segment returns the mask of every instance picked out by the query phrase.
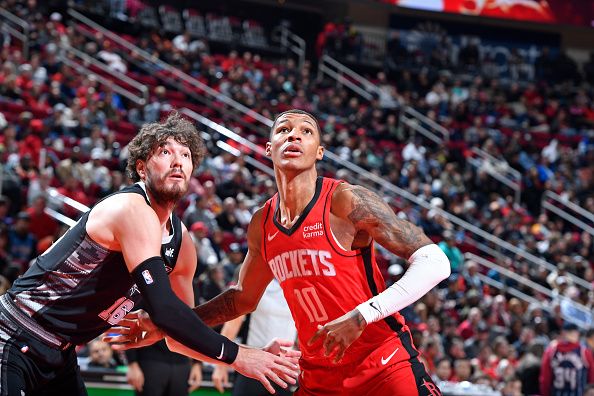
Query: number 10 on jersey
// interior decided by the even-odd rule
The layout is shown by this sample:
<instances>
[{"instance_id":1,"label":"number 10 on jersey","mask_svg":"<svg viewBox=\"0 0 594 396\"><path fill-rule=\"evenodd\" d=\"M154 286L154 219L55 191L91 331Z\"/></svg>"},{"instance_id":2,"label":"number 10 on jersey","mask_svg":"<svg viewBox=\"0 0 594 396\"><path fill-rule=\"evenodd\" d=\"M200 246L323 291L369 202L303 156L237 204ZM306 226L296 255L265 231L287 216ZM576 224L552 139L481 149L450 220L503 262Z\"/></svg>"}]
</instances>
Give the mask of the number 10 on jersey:
<instances>
[{"instance_id":1,"label":"number 10 on jersey","mask_svg":"<svg viewBox=\"0 0 594 396\"><path fill-rule=\"evenodd\" d=\"M308 287L300 290L296 289L294 291L296 297L299 303L309 318L310 322L323 322L328 320L328 316L314 287Z\"/></svg>"}]
</instances>

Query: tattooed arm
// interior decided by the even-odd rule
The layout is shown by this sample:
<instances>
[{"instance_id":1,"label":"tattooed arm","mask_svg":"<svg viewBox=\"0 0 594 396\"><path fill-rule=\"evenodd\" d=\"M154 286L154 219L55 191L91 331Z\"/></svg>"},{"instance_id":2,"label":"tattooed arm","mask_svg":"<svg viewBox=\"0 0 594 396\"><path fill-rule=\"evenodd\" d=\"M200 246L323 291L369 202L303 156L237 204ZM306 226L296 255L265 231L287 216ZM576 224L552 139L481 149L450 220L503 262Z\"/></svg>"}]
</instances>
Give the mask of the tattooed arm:
<instances>
[{"instance_id":1,"label":"tattooed arm","mask_svg":"<svg viewBox=\"0 0 594 396\"><path fill-rule=\"evenodd\" d=\"M248 228L248 252L240 269L238 284L209 301L192 309L209 327L224 323L237 317L253 311L256 307L266 288L273 278L273 274L264 259L261 250L262 226L262 208L254 214Z\"/></svg>"},{"instance_id":2,"label":"tattooed arm","mask_svg":"<svg viewBox=\"0 0 594 396\"><path fill-rule=\"evenodd\" d=\"M399 219L388 205L376 194L363 187L343 183L337 187L332 200L332 214L351 223L357 233L365 233L394 254L407 259L421 247L432 244L431 240L426 236L420 228L407 221Z\"/></svg>"},{"instance_id":3,"label":"tattooed arm","mask_svg":"<svg viewBox=\"0 0 594 396\"><path fill-rule=\"evenodd\" d=\"M341 184L334 192L331 211L341 225L341 230L352 235L352 248L368 246L372 238L391 252L410 261L410 266L401 279L383 292L362 303L356 308L340 317L320 327L308 343L312 345L322 340L326 356L335 355L334 362L340 361L348 348L362 333L366 325L391 315L420 298L450 274L449 262L443 252L416 226L406 221L399 219L384 201L374 193L360 186Z\"/></svg>"}]
</instances>

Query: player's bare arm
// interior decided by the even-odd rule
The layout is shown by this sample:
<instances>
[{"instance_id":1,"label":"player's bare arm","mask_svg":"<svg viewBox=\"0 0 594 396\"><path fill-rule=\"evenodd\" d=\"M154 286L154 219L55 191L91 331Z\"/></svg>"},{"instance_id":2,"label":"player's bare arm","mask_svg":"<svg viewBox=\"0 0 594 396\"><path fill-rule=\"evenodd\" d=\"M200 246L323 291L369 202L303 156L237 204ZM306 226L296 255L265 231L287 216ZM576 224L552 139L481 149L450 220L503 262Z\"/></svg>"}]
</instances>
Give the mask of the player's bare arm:
<instances>
[{"instance_id":1,"label":"player's bare arm","mask_svg":"<svg viewBox=\"0 0 594 396\"><path fill-rule=\"evenodd\" d=\"M255 309L267 286L273 280L273 275L265 261L261 252L262 224L262 210L260 209L254 215L248 227L248 251L240 270L238 284L222 293L213 299L193 309L195 313L208 325L213 326L224 323L237 317L251 312Z\"/></svg>"},{"instance_id":2,"label":"player's bare arm","mask_svg":"<svg viewBox=\"0 0 594 396\"><path fill-rule=\"evenodd\" d=\"M376 194L361 186L343 184L338 186L333 196L331 212L346 229L347 241L341 241L353 249L366 247L374 240L393 253L408 260L411 264L409 269L401 281L339 318L320 327L308 343L313 344L323 339L322 346L328 356L335 354L335 362L340 361L346 350L361 334L367 325L397 312L419 298L450 274L449 262L441 250L424 234L422 230L409 222L399 219L388 205Z\"/></svg>"},{"instance_id":3,"label":"player's bare arm","mask_svg":"<svg viewBox=\"0 0 594 396\"><path fill-rule=\"evenodd\" d=\"M341 184L334 193L332 204L332 212L339 217L350 221L357 232L363 232L367 234L381 245L393 253L407 260L415 251L424 246L433 243L423 232L420 228L407 221L399 219L392 210L378 195L363 187L354 185Z\"/></svg>"}]
</instances>

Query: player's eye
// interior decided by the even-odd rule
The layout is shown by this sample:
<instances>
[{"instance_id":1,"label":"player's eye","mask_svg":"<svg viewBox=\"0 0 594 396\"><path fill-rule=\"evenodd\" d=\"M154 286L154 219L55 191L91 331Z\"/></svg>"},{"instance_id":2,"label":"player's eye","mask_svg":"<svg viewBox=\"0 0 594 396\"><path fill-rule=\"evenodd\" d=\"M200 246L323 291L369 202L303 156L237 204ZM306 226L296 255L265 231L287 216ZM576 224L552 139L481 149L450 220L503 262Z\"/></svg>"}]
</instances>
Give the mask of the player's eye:
<instances>
[{"instance_id":1,"label":"player's eye","mask_svg":"<svg viewBox=\"0 0 594 396\"><path fill-rule=\"evenodd\" d=\"M305 131L303 132L310 134L312 134L313 133L311 129L307 128L303 130Z\"/></svg>"},{"instance_id":2,"label":"player's eye","mask_svg":"<svg viewBox=\"0 0 594 396\"><path fill-rule=\"evenodd\" d=\"M161 153L166 155L170 153L168 149L163 149Z\"/></svg>"},{"instance_id":3,"label":"player's eye","mask_svg":"<svg viewBox=\"0 0 594 396\"><path fill-rule=\"evenodd\" d=\"M289 132L289 129L287 127L283 127L279 129L280 134L281 133L285 133Z\"/></svg>"}]
</instances>

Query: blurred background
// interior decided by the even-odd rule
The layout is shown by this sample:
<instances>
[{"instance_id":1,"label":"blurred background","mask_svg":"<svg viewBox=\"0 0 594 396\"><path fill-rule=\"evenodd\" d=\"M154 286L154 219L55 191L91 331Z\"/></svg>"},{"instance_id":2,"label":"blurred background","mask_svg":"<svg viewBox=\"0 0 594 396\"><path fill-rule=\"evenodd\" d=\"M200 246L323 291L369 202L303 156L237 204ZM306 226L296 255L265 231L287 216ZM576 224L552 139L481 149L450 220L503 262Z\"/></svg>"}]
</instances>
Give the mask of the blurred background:
<instances>
[{"instance_id":1,"label":"blurred background","mask_svg":"<svg viewBox=\"0 0 594 396\"><path fill-rule=\"evenodd\" d=\"M592 328L594 243L594 3L590 1L534 0L454 0L350 1L232 0L211 2L128 0L59 1L1 0L0 5L0 293L4 290L94 202L130 183L124 172L128 143L143 123L156 121L175 108L197 124L210 152L194 176L189 193L176 209L193 236L199 259L195 281L196 303L207 301L232 284L246 251L245 232L252 213L276 192L271 165L263 150L275 114L294 107L314 113L320 120L326 152L318 173L363 185L378 192L399 216L418 225L449 255L453 275L415 304L403 310L427 368L446 395L537 395L539 373L550 371L541 357L550 343L577 332L585 347L594 348ZM90 395L132 395L129 366L138 358L115 353L98 341L78 348ZM378 246L377 258L388 285L398 280L408 264ZM199 394L218 394L211 381L212 365L193 365L202 373ZM574 394L593 395L592 389Z\"/></svg>"}]
</instances>

